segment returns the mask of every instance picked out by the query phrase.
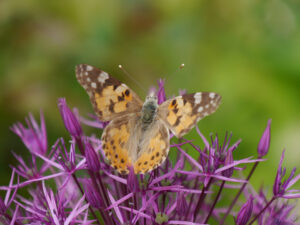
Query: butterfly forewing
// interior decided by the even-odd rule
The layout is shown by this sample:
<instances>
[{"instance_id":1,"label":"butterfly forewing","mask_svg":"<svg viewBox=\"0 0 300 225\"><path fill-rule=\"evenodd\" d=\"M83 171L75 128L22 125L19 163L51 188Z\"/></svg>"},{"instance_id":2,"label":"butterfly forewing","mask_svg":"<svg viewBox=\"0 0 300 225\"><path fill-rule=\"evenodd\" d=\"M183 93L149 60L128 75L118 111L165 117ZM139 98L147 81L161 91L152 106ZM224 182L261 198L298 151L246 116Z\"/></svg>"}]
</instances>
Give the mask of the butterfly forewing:
<instances>
[{"instance_id":1,"label":"butterfly forewing","mask_svg":"<svg viewBox=\"0 0 300 225\"><path fill-rule=\"evenodd\" d=\"M188 94L176 97L166 101L159 106L158 113L159 117L164 121L167 126L177 137L181 137L192 129L198 121L204 117L209 115L216 111L220 103L221 96L216 93L212 92L199 92L192 94Z\"/></svg>"},{"instance_id":2,"label":"butterfly forewing","mask_svg":"<svg viewBox=\"0 0 300 225\"><path fill-rule=\"evenodd\" d=\"M93 106L95 111L99 117L100 121L109 121L117 117L124 115L128 113L137 112L141 111L142 106L142 102L136 94L126 85L122 83L116 79L112 77L107 73L99 69L89 65L84 64L76 65L76 76L78 81L81 85L87 92L90 97Z\"/></svg>"}]
</instances>

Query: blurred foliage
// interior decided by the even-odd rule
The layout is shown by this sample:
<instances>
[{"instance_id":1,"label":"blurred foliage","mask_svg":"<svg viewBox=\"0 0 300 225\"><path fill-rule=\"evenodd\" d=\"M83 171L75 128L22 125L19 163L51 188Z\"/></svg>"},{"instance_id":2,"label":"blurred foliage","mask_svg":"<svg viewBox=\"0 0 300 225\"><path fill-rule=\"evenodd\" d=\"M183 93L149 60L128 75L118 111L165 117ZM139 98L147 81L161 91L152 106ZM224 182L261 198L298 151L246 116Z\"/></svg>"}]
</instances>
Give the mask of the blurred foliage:
<instances>
[{"instance_id":1,"label":"blurred foliage","mask_svg":"<svg viewBox=\"0 0 300 225\"><path fill-rule=\"evenodd\" d=\"M272 118L272 138L268 161L260 165L253 179L257 185L263 181L267 186L272 184L282 149L287 148L285 164L289 167L299 166L300 110L299 98L300 94L300 2L296 0L209 0L195 0L185 1L179 0L119 1L89 0L85 1L73 0L60 1L16 0L1 0L0 5L0 132L1 149L0 153L1 185L8 182L10 171L8 164L16 164L10 153L12 150L25 157L27 153L21 142L8 128L17 121L23 122L29 111L37 117L41 109L45 114L49 138L49 147L53 144L56 138L67 135L58 112L57 99L64 96L71 107L77 107L82 115L92 112L88 97L75 79L74 68L76 64L87 63L101 68L129 85L144 98L149 87L155 84L160 77L166 78L166 89L169 96L177 94L179 89L185 89L189 92L202 91L214 91L223 95L223 103L217 112L199 123L200 130L206 135L217 132L222 138L226 131L233 131L233 141L242 138L243 142L235 153L235 159L256 154L257 143L267 123L267 118ZM130 80L118 68L119 63L145 88L143 90ZM187 137L195 139L197 134L193 130ZM180 63L185 63L186 67L179 71ZM85 128L88 133L95 132L99 134L97 130L90 131Z\"/></svg>"}]
</instances>

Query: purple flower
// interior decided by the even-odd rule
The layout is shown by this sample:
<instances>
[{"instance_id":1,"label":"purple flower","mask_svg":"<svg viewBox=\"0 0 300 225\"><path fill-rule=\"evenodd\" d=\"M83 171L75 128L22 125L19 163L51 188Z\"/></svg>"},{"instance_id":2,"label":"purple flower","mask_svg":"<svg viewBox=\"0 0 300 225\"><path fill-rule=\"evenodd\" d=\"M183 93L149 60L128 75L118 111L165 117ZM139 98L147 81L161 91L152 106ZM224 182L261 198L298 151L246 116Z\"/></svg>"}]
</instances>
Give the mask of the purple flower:
<instances>
[{"instance_id":1,"label":"purple flower","mask_svg":"<svg viewBox=\"0 0 300 225\"><path fill-rule=\"evenodd\" d=\"M178 215L181 217L185 216L186 212L187 214L188 209L188 205L186 199L186 197L183 192L179 192L177 195L176 210Z\"/></svg>"},{"instance_id":2,"label":"purple flower","mask_svg":"<svg viewBox=\"0 0 300 225\"><path fill-rule=\"evenodd\" d=\"M85 154L87 165L90 170L94 172L98 172L100 169L100 162L98 156L95 151L91 144L86 140L84 141L85 147Z\"/></svg>"},{"instance_id":3,"label":"purple flower","mask_svg":"<svg viewBox=\"0 0 300 225\"><path fill-rule=\"evenodd\" d=\"M237 216L236 223L238 225L246 225L250 218L252 214L253 208L253 198L250 194L250 196L247 201L241 208Z\"/></svg>"},{"instance_id":4,"label":"purple flower","mask_svg":"<svg viewBox=\"0 0 300 225\"><path fill-rule=\"evenodd\" d=\"M158 100L158 104L160 104L164 102L165 100L166 102L166 96L164 88L165 80L161 79L160 79L158 83L159 86L157 94Z\"/></svg>"},{"instance_id":5,"label":"purple flower","mask_svg":"<svg viewBox=\"0 0 300 225\"><path fill-rule=\"evenodd\" d=\"M36 153L44 155L46 153L47 149L47 138L46 127L44 117L42 113L40 115L40 121L41 125L39 126L35 120L32 114L29 114L29 118L26 118L26 121L28 128L26 128L20 123L16 123L16 124L12 126L11 130L20 137L25 145L33 154Z\"/></svg>"},{"instance_id":6,"label":"purple flower","mask_svg":"<svg viewBox=\"0 0 300 225\"><path fill-rule=\"evenodd\" d=\"M65 98L61 98L58 100L58 104L63 121L65 126L67 130L73 137L77 138L81 137L82 133L82 129L80 125L79 121L69 107L67 106Z\"/></svg>"},{"instance_id":7,"label":"purple flower","mask_svg":"<svg viewBox=\"0 0 300 225\"><path fill-rule=\"evenodd\" d=\"M296 169L297 168L293 168L288 178L284 180L283 179L286 173L286 168L282 168L283 158L284 160L284 155L285 151L283 151L282 154L277 171L276 178L275 176L275 181L273 187L273 194L275 197L279 197L288 199L299 198L300 196L300 190L287 190L293 185L300 179L300 174L299 174L295 177L294 177Z\"/></svg>"},{"instance_id":8,"label":"purple flower","mask_svg":"<svg viewBox=\"0 0 300 225\"><path fill-rule=\"evenodd\" d=\"M104 203L103 200L98 192L98 190L96 190L92 181L90 180L92 179L83 179L82 181L84 188L86 197L91 206L92 206L99 209L104 207Z\"/></svg>"},{"instance_id":9,"label":"purple flower","mask_svg":"<svg viewBox=\"0 0 300 225\"><path fill-rule=\"evenodd\" d=\"M87 116L91 117L90 118L90 119L85 118L79 115L78 110L76 109L74 109L74 114L75 112L76 117L80 119L80 122L88 126L100 129L103 129L108 125L109 121L103 122L99 120L97 116L91 114Z\"/></svg>"},{"instance_id":10,"label":"purple flower","mask_svg":"<svg viewBox=\"0 0 300 225\"><path fill-rule=\"evenodd\" d=\"M233 159L232 152L231 150L229 151L228 152L226 156L224 164L225 166L229 165L233 163ZM232 167L228 169L223 171L222 174L223 176L227 177L231 177L233 175L234 169L233 167Z\"/></svg>"},{"instance_id":11,"label":"purple flower","mask_svg":"<svg viewBox=\"0 0 300 225\"><path fill-rule=\"evenodd\" d=\"M268 152L270 145L270 137L271 123L271 119L269 119L268 122L268 124L259 142L257 150L258 150L258 154L259 158L261 158L265 156Z\"/></svg>"},{"instance_id":12,"label":"purple flower","mask_svg":"<svg viewBox=\"0 0 300 225\"><path fill-rule=\"evenodd\" d=\"M5 204L0 196L0 215L4 215L5 213L7 208L6 208Z\"/></svg>"},{"instance_id":13,"label":"purple flower","mask_svg":"<svg viewBox=\"0 0 300 225\"><path fill-rule=\"evenodd\" d=\"M75 144L72 142L70 146L70 150L68 150L68 149L63 138L61 138L57 140L57 142L53 145L54 149L56 149L55 154L56 161L61 165L64 171L71 172L75 172L76 168L76 161Z\"/></svg>"},{"instance_id":14,"label":"purple flower","mask_svg":"<svg viewBox=\"0 0 300 225\"><path fill-rule=\"evenodd\" d=\"M276 199L276 201L272 200L272 204L269 204L269 206L265 209L267 210L262 211L265 207L266 203L271 202L267 200L267 197L263 188L260 188L258 195L252 188L252 192L255 200L253 203L253 215L257 215L261 213L258 219L258 224L270 225L277 224L295 224L295 223L297 219L297 213L293 213L293 209L294 210L296 205L294 204L289 203L288 199ZM249 195L247 193L246 198L249 198Z\"/></svg>"},{"instance_id":15,"label":"purple flower","mask_svg":"<svg viewBox=\"0 0 300 225\"><path fill-rule=\"evenodd\" d=\"M139 191L139 186L137 177L135 173L134 174L134 169L133 167L129 167L129 172L127 180L128 189L132 192L136 192Z\"/></svg>"},{"instance_id":16,"label":"purple flower","mask_svg":"<svg viewBox=\"0 0 300 225\"><path fill-rule=\"evenodd\" d=\"M9 209L11 205L15 199L18 188L13 189L9 187L13 186L13 184L15 176L15 170L13 169L11 177L9 184L10 185L6 188L2 188L7 191L6 192L4 202L3 200L0 196L0 215L5 215L5 212L6 214L8 207ZM18 178L17 183L19 183L19 176Z\"/></svg>"},{"instance_id":17,"label":"purple flower","mask_svg":"<svg viewBox=\"0 0 300 225\"><path fill-rule=\"evenodd\" d=\"M69 140L59 137L47 153L47 144L45 124L42 114L39 127L31 115L27 122L28 128L24 128L21 124L14 125L12 129L22 140L30 151L31 155L28 161L13 153L19 164L13 167L12 178L8 186L1 186L0 190L6 191L5 198L0 200L0 221L4 224L65 224L146 225L178 225L222 224L221 217L227 209L226 201L219 207L219 199L226 199L225 194L236 188L248 198L247 203L243 205L237 216L236 222L240 225L253 222L248 222L252 214L258 216L251 221L258 220L259 224L294 223L297 215L294 205L286 202L284 198L300 198L300 190L291 190L291 186L300 179L300 175L295 176L295 168L287 179L282 181L286 171L282 167L283 155L281 159L274 185L274 197L268 202L263 192L248 194L242 187L252 188L248 180L241 179L234 171L242 172L249 163L254 163L254 168L257 163L266 160L261 158L268 151L270 139L270 120L258 147L259 158L254 160L251 156L243 159L237 159L234 153L239 150L240 140L232 144L231 139L232 135L226 134L224 138L212 134L208 140L196 127L199 136L193 140L170 140L170 151L173 155L168 157L162 165L147 174L134 174L133 167L129 167L129 175L122 175L116 172L106 160L99 135L88 136L84 134L78 119L88 126L100 129L104 129L107 123L102 123L93 115L91 120L82 119L77 110L72 110L68 107L63 97L58 104L65 126L71 136ZM159 103L165 101L164 80L160 80L157 94ZM236 208L234 200L233 207Z\"/></svg>"}]
</instances>

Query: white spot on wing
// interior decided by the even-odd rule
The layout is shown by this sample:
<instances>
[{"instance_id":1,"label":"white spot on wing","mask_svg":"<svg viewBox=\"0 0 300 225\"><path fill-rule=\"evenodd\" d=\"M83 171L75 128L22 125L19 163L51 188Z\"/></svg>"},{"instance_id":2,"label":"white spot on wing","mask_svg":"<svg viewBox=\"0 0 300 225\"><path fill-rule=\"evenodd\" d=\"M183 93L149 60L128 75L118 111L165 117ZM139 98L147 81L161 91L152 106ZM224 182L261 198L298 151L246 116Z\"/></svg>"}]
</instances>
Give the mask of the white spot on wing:
<instances>
[{"instance_id":1,"label":"white spot on wing","mask_svg":"<svg viewBox=\"0 0 300 225\"><path fill-rule=\"evenodd\" d=\"M211 92L210 94L209 92L209 96L212 100L215 96L215 93Z\"/></svg>"},{"instance_id":2,"label":"white spot on wing","mask_svg":"<svg viewBox=\"0 0 300 225\"><path fill-rule=\"evenodd\" d=\"M196 119L196 123L198 123L202 118L203 117L199 117Z\"/></svg>"},{"instance_id":3,"label":"white spot on wing","mask_svg":"<svg viewBox=\"0 0 300 225\"><path fill-rule=\"evenodd\" d=\"M101 72L98 77L98 81L101 83L104 83L106 79L107 80L109 77L109 75L105 72Z\"/></svg>"},{"instance_id":4,"label":"white spot on wing","mask_svg":"<svg viewBox=\"0 0 300 225\"><path fill-rule=\"evenodd\" d=\"M91 85L92 88L96 88L97 86L98 85L94 82L92 82Z\"/></svg>"},{"instance_id":5,"label":"white spot on wing","mask_svg":"<svg viewBox=\"0 0 300 225\"><path fill-rule=\"evenodd\" d=\"M126 91L126 87L128 86L121 84L123 85L118 86L115 91L119 94L123 92L125 89Z\"/></svg>"},{"instance_id":6,"label":"white spot on wing","mask_svg":"<svg viewBox=\"0 0 300 225\"><path fill-rule=\"evenodd\" d=\"M202 93L199 92L194 95L195 100L195 104L200 104L202 100Z\"/></svg>"},{"instance_id":7,"label":"white spot on wing","mask_svg":"<svg viewBox=\"0 0 300 225\"><path fill-rule=\"evenodd\" d=\"M93 67L89 65L87 65L86 68L87 71L92 71L93 69Z\"/></svg>"},{"instance_id":8,"label":"white spot on wing","mask_svg":"<svg viewBox=\"0 0 300 225\"><path fill-rule=\"evenodd\" d=\"M200 106L197 111L200 112L204 111L203 110L203 107L201 106Z\"/></svg>"}]
</instances>

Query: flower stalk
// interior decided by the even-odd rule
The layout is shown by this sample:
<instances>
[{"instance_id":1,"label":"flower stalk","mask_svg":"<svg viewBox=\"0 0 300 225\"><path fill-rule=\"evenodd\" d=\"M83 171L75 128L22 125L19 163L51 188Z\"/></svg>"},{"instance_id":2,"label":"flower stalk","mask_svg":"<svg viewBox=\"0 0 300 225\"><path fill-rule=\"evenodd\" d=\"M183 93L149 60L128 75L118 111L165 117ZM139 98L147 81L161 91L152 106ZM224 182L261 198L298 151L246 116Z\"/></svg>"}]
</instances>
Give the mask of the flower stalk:
<instances>
[{"instance_id":1,"label":"flower stalk","mask_svg":"<svg viewBox=\"0 0 300 225\"><path fill-rule=\"evenodd\" d=\"M221 185L213 203L205 220L204 223L207 224L212 215L214 209L220 197L225 184L225 181L222 181Z\"/></svg>"}]
</instances>

